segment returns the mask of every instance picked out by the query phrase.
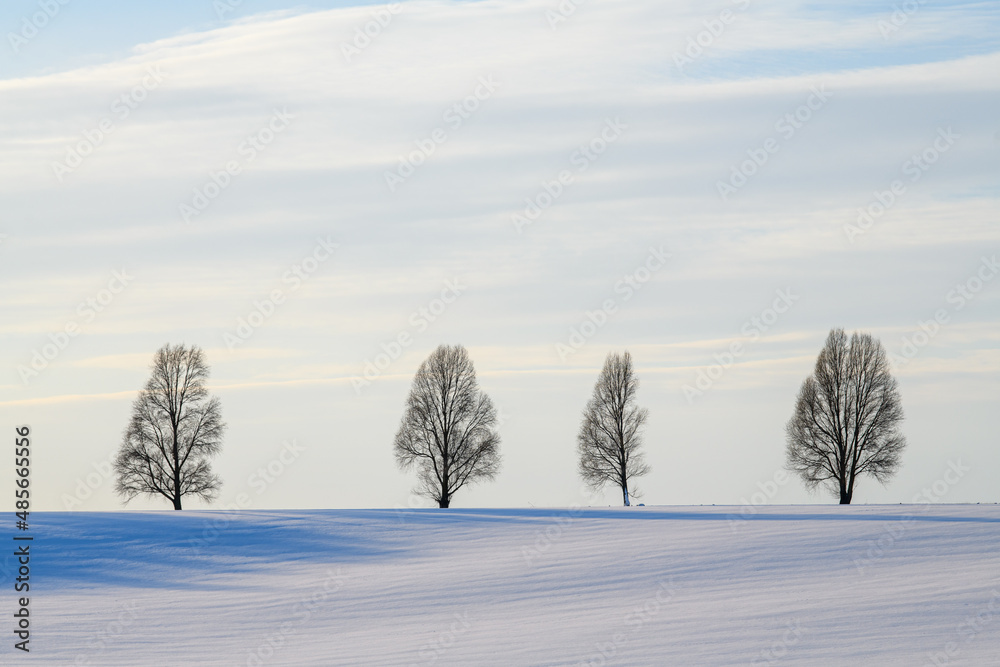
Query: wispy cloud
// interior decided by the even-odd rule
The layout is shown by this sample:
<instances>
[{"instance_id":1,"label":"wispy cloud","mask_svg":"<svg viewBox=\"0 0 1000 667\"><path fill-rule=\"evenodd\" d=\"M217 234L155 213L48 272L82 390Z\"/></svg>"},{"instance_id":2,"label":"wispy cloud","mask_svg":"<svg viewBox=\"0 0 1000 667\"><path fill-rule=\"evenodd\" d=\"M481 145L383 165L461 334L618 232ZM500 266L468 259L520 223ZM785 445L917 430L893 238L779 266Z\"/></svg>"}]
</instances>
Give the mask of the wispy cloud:
<instances>
[{"instance_id":1,"label":"wispy cloud","mask_svg":"<svg viewBox=\"0 0 1000 667\"><path fill-rule=\"evenodd\" d=\"M1000 245L997 223L1000 79L1000 21L986 4L927 3L887 38L879 28L892 6L845 7L804 3L588 2L553 28L545 15L559 5L549 0L457 2L407 1L361 53L347 61L341 49L372 16L373 6L266 13L135 45L125 56L50 73L0 80L0 192L5 202L0 261L1 401L54 418L56 404L127 401L142 384L151 352L168 340L205 346L220 390L241 390L232 418L273 425L293 411L311 432L327 433L322 417L301 415L300 405L335 405L347 437L376 440L367 406L386 401L378 428L393 423L409 377L429 351L442 341L466 344L486 380L510 392L504 404L537 386L560 387L546 408L575 417L580 408L562 387L586 387L609 349L630 348L647 374L650 397L673 406L683 385L772 301L775 290L791 288L802 298L719 383L719 400L743 410L736 397L793 394L831 326L876 330L888 346L934 312L952 285ZM948 371L986 376L995 365L996 285L991 286L900 375L917 384ZM117 270L125 265L136 279L27 389L15 372ZM554 348L640 264L650 246L670 248L671 259L565 364ZM222 337L277 287L321 235L339 248L239 349L227 349ZM961 136L854 244L842 231L932 143L941 127ZM401 332L414 333L413 342L361 399L350 394L350 378ZM521 235L509 222L567 169L573 181ZM420 331L409 320L457 276L468 286L460 298ZM773 136L782 140L736 194L723 200L717 189ZM448 132L401 187L391 192L384 179L441 127ZM681 71L673 59L727 7L735 18ZM466 102L484 76L500 84L454 127L447 113ZM210 205L185 224L178 210L228 173ZM795 121L817 85L832 93L821 109ZM628 125L614 143L594 143L610 118ZM281 133L266 134L276 109L295 116ZM956 397L977 401L982 389L953 384ZM76 152L83 159L67 174L54 168ZM583 170L573 156L601 149ZM117 437L120 423L94 439ZM150 87L150 67L163 78Z\"/></svg>"}]
</instances>

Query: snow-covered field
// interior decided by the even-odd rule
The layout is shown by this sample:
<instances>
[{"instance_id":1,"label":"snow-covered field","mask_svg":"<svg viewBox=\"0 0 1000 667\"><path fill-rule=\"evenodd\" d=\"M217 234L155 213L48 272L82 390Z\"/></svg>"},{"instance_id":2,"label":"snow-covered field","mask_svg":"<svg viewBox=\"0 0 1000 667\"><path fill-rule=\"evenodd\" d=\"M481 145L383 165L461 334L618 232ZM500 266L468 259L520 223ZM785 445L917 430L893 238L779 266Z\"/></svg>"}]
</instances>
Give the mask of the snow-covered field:
<instances>
[{"instance_id":1,"label":"snow-covered field","mask_svg":"<svg viewBox=\"0 0 1000 667\"><path fill-rule=\"evenodd\" d=\"M33 513L31 656L15 652L8 632L4 664L61 665L897 665L1000 665L1000 506L941 506L768 506L740 521L737 507L639 507L628 509L367 510L120 513ZM11 556L3 562L10 582Z\"/></svg>"}]
</instances>

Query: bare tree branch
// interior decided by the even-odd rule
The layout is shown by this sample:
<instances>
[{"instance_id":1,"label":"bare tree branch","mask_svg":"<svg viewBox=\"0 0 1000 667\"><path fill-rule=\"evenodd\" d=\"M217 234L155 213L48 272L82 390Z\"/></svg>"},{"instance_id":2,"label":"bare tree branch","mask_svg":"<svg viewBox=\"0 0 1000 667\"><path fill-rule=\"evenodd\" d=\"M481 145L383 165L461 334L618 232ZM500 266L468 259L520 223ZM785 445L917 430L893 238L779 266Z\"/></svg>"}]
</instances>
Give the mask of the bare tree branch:
<instances>
[{"instance_id":1,"label":"bare tree branch","mask_svg":"<svg viewBox=\"0 0 1000 667\"><path fill-rule=\"evenodd\" d=\"M175 510L180 510L183 496L193 495L212 502L217 496L222 481L212 471L208 460L220 452L225 428L221 415L221 404L218 398L210 397L205 384L210 372L199 347L172 346L168 344L158 350L154 356L150 378L133 403L132 415L114 464L117 475L116 492L128 502L138 495L161 496L171 501Z\"/></svg>"},{"instance_id":2,"label":"bare tree branch","mask_svg":"<svg viewBox=\"0 0 1000 667\"><path fill-rule=\"evenodd\" d=\"M609 353L595 387L593 395L586 407L578 436L579 468L582 477L592 488L599 489L609 482L621 488L624 504L629 505L629 484L631 479L648 473L650 469L644 461L644 454L640 451L642 444L642 430L648 416L648 411L635 405L636 395L639 383L634 373L631 355L627 351L623 354ZM636 489L632 488L631 495L637 497Z\"/></svg>"},{"instance_id":3,"label":"bare tree branch","mask_svg":"<svg viewBox=\"0 0 1000 667\"><path fill-rule=\"evenodd\" d=\"M414 379L394 445L395 459L402 469L417 468L419 484L417 492L436 501L442 509L449 507L453 495L464 486L484 479L493 480L500 468L499 436L496 432L497 413L489 397L479 389L473 364L464 347L441 345L420 366Z\"/></svg>"},{"instance_id":4,"label":"bare tree branch","mask_svg":"<svg viewBox=\"0 0 1000 667\"><path fill-rule=\"evenodd\" d=\"M844 504L850 504L857 477L866 474L884 484L895 474L900 464L900 456L906 442L897 429L904 418L896 380L891 375L887 356L881 343L869 334L856 332L848 339L842 328L831 331L817 361L813 374L804 381L798 396L794 413L786 427L786 451L787 467L800 475L808 489L826 486Z\"/></svg>"}]
</instances>

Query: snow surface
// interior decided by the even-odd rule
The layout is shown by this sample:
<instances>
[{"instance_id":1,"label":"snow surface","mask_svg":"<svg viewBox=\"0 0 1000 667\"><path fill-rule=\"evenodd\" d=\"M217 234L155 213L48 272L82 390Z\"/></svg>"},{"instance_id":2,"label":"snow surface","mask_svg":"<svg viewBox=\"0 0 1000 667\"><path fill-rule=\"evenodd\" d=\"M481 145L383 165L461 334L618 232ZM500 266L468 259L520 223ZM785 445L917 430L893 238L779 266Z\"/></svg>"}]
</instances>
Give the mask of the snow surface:
<instances>
[{"instance_id":1,"label":"snow surface","mask_svg":"<svg viewBox=\"0 0 1000 667\"><path fill-rule=\"evenodd\" d=\"M3 664L73 665L933 665L1000 665L1000 506L923 506L766 506L742 520L734 507L635 507L628 509L510 509L33 513L31 656L14 651L10 633L3 652ZM13 557L2 562L10 582Z\"/></svg>"}]
</instances>

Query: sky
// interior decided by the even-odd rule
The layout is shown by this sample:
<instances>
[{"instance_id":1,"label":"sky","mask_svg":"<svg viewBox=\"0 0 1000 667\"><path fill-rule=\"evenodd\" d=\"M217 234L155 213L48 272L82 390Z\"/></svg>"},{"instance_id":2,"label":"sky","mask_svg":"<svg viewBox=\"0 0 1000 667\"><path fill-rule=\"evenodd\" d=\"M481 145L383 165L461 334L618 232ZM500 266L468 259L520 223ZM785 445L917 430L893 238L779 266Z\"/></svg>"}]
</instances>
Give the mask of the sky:
<instances>
[{"instance_id":1,"label":"sky","mask_svg":"<svg viewBox=\"0 0 1000 667\"><path fill-rule=\"evenodd\" d=\"M108 469L155 350L167 342L203 347L229 429L213 468L225 481L216 507L232 506L242 494L256 508L429 506L411 493L416 477L396 469L391 446L415 370L440 343L467 346L481 385L500 409L503 467L496 481L460 490L452 506L514 507L619 504L615 489L593 496L580 487L575 441L582 411L608 352L630 350L640 379L639 404L650 409L644 443L651 472L637 483L646 504L829 503L784 473L784 424L831 328L870 332L884 343L899 382L908 444L899 473L884 487L866 477L855 488L854 503L904 503L963 472L935 502L997 502L1000 377L1000 112L1000 12L993 3L630 2L554 0L368 2L186 1L167 4L40 0L7 2L0 11L0 192L0 423L9 437L23 423L34 430L34 509L110 510L122 507ZM167 509L166 501L135 499L129 509Z\"/></svg>"}]
</instances>

